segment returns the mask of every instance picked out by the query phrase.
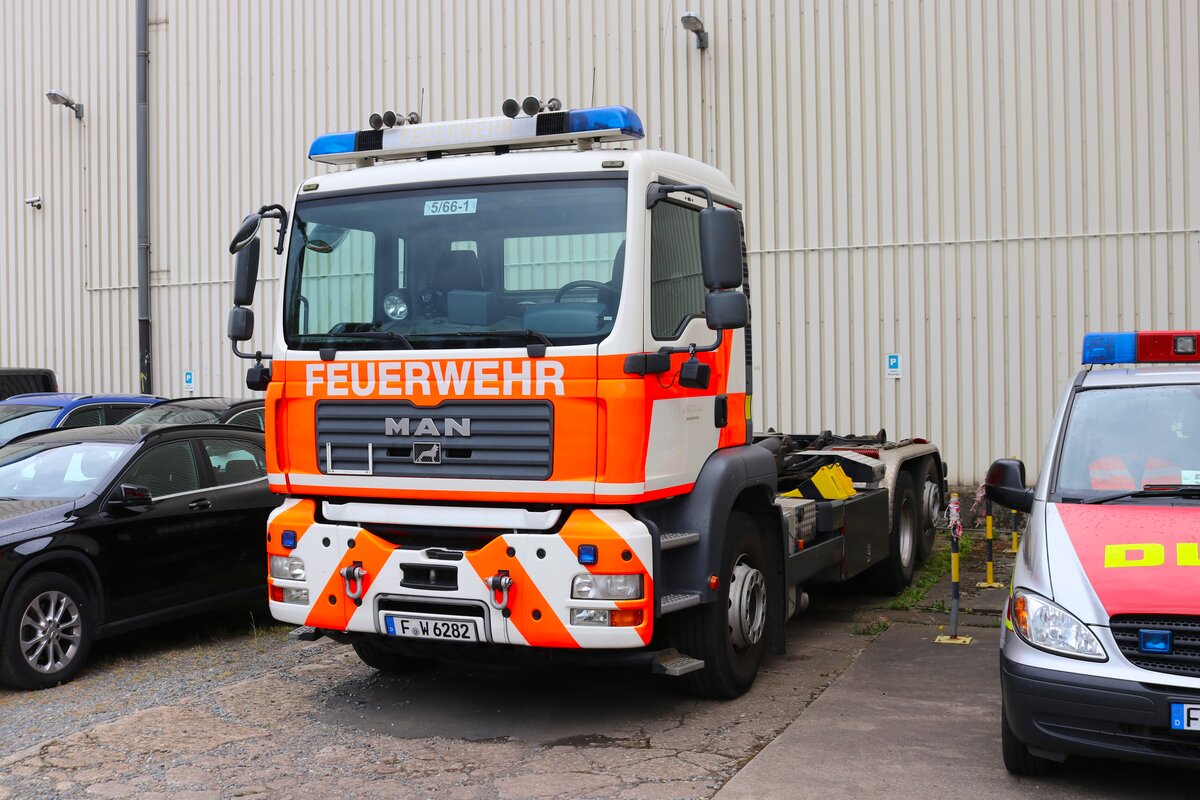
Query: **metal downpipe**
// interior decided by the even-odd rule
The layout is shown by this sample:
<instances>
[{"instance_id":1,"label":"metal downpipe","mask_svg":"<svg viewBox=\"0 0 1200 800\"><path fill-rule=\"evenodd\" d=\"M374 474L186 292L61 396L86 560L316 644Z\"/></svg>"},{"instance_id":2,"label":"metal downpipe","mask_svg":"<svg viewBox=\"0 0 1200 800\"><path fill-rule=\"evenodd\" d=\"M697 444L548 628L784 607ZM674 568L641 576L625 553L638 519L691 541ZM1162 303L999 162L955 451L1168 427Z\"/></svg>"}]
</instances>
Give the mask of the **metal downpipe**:
<instances>
[{"instance_id":1,"label":"metal downpipe","mask_svg":"<svg viewBox=\"0 0 1200 800\"><path fill-rule=\"evenodd\" d=\"M137 68L136 73L136 162L137 246L137 290L140 392L153 394L153 376L151 346L151 327L149 299L150 283L150 247L148 209L148 96L147 86L149 54L148 45L149 24L148 15L148 0L137 0L136 19Z\"/></svg>"}]
</instances>

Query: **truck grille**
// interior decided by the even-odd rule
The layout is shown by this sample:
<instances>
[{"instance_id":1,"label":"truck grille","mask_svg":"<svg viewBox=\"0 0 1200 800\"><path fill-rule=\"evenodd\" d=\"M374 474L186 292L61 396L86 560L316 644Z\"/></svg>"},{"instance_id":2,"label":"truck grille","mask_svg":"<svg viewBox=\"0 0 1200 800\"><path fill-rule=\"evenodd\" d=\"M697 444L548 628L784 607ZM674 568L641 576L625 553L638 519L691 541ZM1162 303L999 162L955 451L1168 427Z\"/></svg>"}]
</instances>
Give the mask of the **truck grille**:
<instances>
[{"instance_id":1,"label":"truck grille","mask_svg":"<svg viewBox=\"0 0 1200 800\"><path fill-rule=\"evenodd\" d=\"M318 462L323 473L347 473L394 477L545 480L552 473L552 405L548 402L448 402L434 408L416 406L406 401L320 401L316 411L316 436Z\"/></svg>"},{"instance_id":2,"label":"truck grille","mask_svg":"<svg viewBox=\"0 0 1200 800\"><path fill-rule=\"evenodd\" d=\"M1122 653L1131 664L1144 669L1184 676L1200 676L1200 617L1190 616L1149 616L1121 615L1110 618L1111 631ZM1139 631L1144 629L1170 630L1172 634L1172 648L1170 653L1144 653L1139 651Z\"/></svg>"}]
</instances>

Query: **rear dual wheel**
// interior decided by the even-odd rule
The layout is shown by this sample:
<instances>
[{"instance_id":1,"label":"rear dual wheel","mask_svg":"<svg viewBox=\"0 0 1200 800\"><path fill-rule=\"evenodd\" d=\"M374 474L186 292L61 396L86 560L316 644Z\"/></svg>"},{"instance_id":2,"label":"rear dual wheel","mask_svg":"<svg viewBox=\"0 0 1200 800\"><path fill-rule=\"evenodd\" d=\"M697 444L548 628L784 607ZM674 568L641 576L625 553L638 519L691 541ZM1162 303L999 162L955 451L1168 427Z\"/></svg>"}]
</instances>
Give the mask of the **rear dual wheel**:
<instances>
[{"instance_id":1,"label":"rear dual wheel","mask_svg":"<svg viewBox=\"0 0 1200 800\"><path fill-rule=\"evenodd\" d=\"M892 494L891 528L889 534L889 555L886 560L876 565L867 573L871 585L875 590L887 594L896 594L911 584L918 556L919 540L923 533L923 513L918 501L912 478L909 473L901 471L898 475Z\"/></svg>"}]
</instances>

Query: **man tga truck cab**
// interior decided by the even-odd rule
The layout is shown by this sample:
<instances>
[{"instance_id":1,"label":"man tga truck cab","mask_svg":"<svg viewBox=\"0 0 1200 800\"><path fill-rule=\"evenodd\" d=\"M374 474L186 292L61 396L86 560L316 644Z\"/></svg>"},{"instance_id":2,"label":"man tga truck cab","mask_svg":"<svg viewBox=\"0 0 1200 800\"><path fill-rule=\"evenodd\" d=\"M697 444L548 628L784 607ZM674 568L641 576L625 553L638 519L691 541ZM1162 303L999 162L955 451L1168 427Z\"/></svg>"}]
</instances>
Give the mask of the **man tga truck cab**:
<instances>
[{"instance_id":1,"label":"man tga truck cab","mask_svg":"<svg viewBox=\"0 0 1200 800\"><path fill-rule=\"evenodd\" d=\"M246 218L230 249L239 255L229 335L239 356L255 359L247 383L266 392L270 485L287 497L267 530L271 613L316 634L351 642L368 665L400 671L442 657L477 657L477 651L644 662L710 696L735 697L751 685L767 643L781 651L784 620L805 600L801 585L845 579L867 570L889 591L908 585L915 562L932 546L932 522L944 490L943 467L934 445L875 437L752 435L749 385L751 348L740 195L722 172L689 158L661 151L600 147L643 138L639 116L622 106L566 111L527 99L523 116L511 102L502 117L426 124L374 114L371 129L319 136L310 147L311 160L355 167L302 181L292 211L268 205ZM275 251L285 257L272 356L240 352L252 331L261 219L279 220Z\"/></svg>"}]
</instances>

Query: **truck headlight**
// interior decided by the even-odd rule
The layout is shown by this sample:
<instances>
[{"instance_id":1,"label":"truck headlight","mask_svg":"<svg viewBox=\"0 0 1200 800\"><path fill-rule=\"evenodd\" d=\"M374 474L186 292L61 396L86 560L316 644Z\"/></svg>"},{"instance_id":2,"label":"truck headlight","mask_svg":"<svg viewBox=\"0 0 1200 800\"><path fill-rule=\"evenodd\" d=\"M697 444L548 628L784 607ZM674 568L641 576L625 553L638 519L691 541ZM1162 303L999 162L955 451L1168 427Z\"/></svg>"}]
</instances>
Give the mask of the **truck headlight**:
<instances>
[{"instance_id":1,"label":"truck headlight","mask_svg":"<svg viewBox=\"0 0 1200 800\"><path fill-rule=\"evenodd\" d=\"M1037 648L1061 655L1097 661L1107 661L1107 655L1098 639L1086 625L1063 608L1041 596L1023 589L1016 589L1010 602L1009 616L1015 631L1028 643Z\"/></svg>"},{"instance_id":2,"label":"truck headlight","mask_svg":"<svg viewBox=\"0 0 1200 800\"><path fill-rule=\"evenodd\" d=\"M607 575L587 573L575 576L572 583L572 599L610 600L628 600L639 599L643 596L642 579L641 574Z\"/></svg>"},{"instance_id":3,"label":"truck headlight","mask_svg":"<svg viewBox=\"0 0 1200 800\"><path fill-rule=\"evenodd\" d=\"M304 561L297 557L271 555L270 560L270 575L274 578L293 580L303 580L306 575Z\"/></svg>"}]
</instances>

